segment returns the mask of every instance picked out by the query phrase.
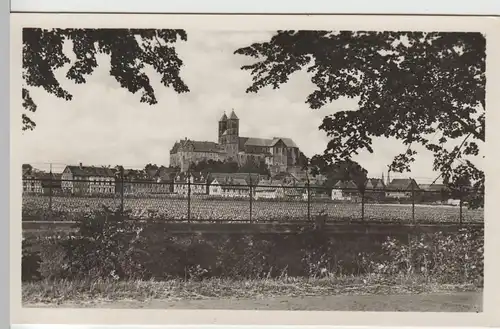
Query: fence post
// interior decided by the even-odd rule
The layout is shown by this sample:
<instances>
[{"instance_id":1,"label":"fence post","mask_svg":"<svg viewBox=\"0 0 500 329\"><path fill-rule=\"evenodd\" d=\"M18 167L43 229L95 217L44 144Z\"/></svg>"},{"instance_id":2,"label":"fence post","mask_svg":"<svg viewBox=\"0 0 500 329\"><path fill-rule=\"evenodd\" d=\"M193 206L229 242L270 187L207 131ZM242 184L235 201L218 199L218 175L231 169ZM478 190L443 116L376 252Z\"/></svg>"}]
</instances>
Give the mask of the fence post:
<instances>
[{"instance_id":1,"label":"fence post","mask_svg":"<svg viewBox=\"0 0 500 329\"><path fill-rule=\"evenodd\" d=\"M361 193L361 220L364 221L365 213L365 190L362 190Z\"/></svg>"},{"instance_id":2,"label":"fence post","mask_svg":"<svg viewBox=\"0 0 500 329\"><path fill-rule=\"evenodd\" d=\"M307 177L307 217L308 221L311 221L311 215L310 211L311 203L311 196L310 181L308 175Z\"/></svg>"},{"instance_id":3,"label":"fence post","mask_svg":"<svg viewBox=\"0 0 500 329\"><path fill-rule=\"evenodd\" d=\"M250 200L249 205L249 218L251 224L253 222L252 217L253 198L253 191L252 178L250 174L249 177L249 196Z\"/></svg>"},{"instance_id":4,"label":"fence post","mask_svg":"<svg viewBox=\"0 0 500 329\"><path fill-rule=\"evenodd\" d=\"M188 211L187 215L187 219L188 223L190 223L191 217L191 197L191 176L188 172L187 176L188 184L188 207L187 211Z\"/></svg>"},{"instance_id":5,"label":"fence post","mask_svg":"<svg viewBox=\"0 0 500 329\"><path fill-rule=\"evenodd\" d=\"M411 184L412 202L412 224L416 223L415 222L415 191L414 187L413 180L411 180Z\"/></svg>"},{"instance_id":6,"label":"fence post","mask_svg":"<svg viewBox=\"0 0 500 329\"><path fill-rule=\"evenodd\" d=\"M462 225L463 221L463 195L462 188L460 192L459 211L459 222L460 226Z\"/></svg>"},{"instance_id":7,"label":"fence post","mask_svg":"<svg viewBox=\"0 0 500 329\"><path fill-rule=\"evenodd\" d=\"M120 171L120 210L121 215L123 218L124 212L124 173L124 168L122 167L121 166Z\"/></svg>"},{"instance_id":8,"label":"fence post","mask_svg":"<svg viewBox=\"0 0 500 329\"><path fill-rule=\"evenodd\" d=\"M52 169L50 169L49 178L49 220L51 220L52 222L53 217L52 215L53 205L52 192L53 194L52 186L55 180L52 178L54 178L53 176Z\"/></svg>"}]
</instances>

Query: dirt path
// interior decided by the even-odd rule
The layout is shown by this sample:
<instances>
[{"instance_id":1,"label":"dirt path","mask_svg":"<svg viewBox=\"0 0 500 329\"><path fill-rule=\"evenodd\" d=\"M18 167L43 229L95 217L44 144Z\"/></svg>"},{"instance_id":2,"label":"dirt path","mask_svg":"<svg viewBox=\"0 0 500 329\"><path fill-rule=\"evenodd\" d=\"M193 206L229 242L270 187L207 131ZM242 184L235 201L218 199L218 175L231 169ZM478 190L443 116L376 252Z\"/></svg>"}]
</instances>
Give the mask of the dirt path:
<instances>
[{"instance_id":1,"label":"dirt path","mask_svg":"<svg viewBox=\"0 0 500 329\"><path fill-rule=\"evenodd\" d=\"M482 312L482 292L461 292L459 293L450 293L407 295L369 295L297 297L280 297L256 299L209 299L173 301L167 300L153 300L144 302L134 301L124 301L104 302L96 304L63 304L56 307L66 307L121 308L166 309L212 309L255 310L305 310L328 311L401 311L424 312L428 311L435 312ZM42 305L25 305L25 307L39 307Z\"/></svg>"}]
</instances>

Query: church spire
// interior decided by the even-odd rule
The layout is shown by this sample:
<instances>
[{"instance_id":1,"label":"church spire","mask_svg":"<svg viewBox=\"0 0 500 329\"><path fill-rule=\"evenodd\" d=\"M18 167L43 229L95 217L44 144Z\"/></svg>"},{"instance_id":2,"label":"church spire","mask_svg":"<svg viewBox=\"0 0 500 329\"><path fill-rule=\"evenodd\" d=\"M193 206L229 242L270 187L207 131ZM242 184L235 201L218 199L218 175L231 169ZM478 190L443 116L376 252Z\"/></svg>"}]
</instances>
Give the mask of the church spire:
<instances>
[{"instance_id":1,"label":"church spire","mask_svg":"<svg viewBox=\"0 0 500 329\"><path fill-rule=\"evenodd\" d=\"M239 119L236 115L234 111L234 109L232 109L229 119L232 120L239 120Z\"/></svg>"},{"instance_id":2,"label":"church spire","mask_svg":"<svg viewBox=\"0 0 500 329\"><path fill-rule=\"evenodd\" d=\"M219 121L226 121L228 118L225 111L224 111L223 115Z\"/></svg>"}]
</instances>

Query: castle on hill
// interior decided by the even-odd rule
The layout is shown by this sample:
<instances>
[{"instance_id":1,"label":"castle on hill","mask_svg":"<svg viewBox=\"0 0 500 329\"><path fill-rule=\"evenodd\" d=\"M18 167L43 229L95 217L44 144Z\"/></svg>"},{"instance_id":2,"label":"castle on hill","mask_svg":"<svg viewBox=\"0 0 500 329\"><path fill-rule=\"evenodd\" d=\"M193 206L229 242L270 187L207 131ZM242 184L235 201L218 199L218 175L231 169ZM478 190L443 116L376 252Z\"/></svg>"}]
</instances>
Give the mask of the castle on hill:
<instances>
[{"instance_id":1,"label":"castle on hill","mask_svg":"<svg viewBox=\"0 0 500 329\"><path fill-rule=\"evenodd\" d=\"M228 117L225 112L218 123L218 142L206 141L195 141L186 138L175 143L170 152L170 165L180 167L182 171L187 171L191 163L198 163L204 160L225 161L235 161L241 166L250 160L257 161L264 161L270 170L272 174L284 172L298 172L302 171L301 162L304 157L299 148L291 138L279 137L275 137L268 139L252 137L241 137L239 134L239 119L233 110Z\"/></svg>"}]
</instances>

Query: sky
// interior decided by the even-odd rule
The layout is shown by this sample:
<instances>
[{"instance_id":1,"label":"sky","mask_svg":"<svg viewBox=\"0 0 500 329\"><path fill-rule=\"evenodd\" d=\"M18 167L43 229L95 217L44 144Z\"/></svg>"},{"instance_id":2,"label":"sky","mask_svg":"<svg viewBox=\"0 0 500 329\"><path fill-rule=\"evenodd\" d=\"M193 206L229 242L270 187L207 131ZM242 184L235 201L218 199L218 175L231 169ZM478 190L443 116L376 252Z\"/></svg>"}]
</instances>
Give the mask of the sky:
<instances>
[{"instance_id":1,"label":"sky","mask_svg":"<svg viewBox=\"0 0 500 329\"><path fill-rule=\"evenodd\" d=\"M31 116L37 125L34 131L22 132L22 161L44 170L52 163L54 172L63 171L65 164L104 165L122 165L126 168L143 168L146 163L169 165L169 152L175 141L186 137L194 140L217 141L218 120L224 112L229 114L233 108L240 120L240 136L270 138L276 136L292 138L307 157L324 152L329 139L324 132L318 129L324 117L343 109L357 109L357 102L351 99L339 99L318 110L310 109L305 102L306 98L315 88L305 72L296 73L278 91L267 87L256 94L244 92L251 83L250 73L239 68L243 65L251 63L252 59L233 54L234 50L253 43L268 40L273 32L188 31L188 42L178 42L176 49L184 64L181 70L181 77L190 89L190 93L178 94L160 83L160 76L148 70L158 103L154 105L140 103L140 94L135 95L120 87L115 78L109 75L109 57L101 54L98 59L99 66L83 85L77 85L65 78L69 65L57 71L56 76L63 87L75 96L72 101L65 101L47 93L41 89L30 89L31 95L39 109ZM380 177L395 156L407 149L399 140L375 139L373 145L374 153L362 152L354 159L367 169L370 177ZM413 164L411 173L402 174L391 174L391 177L412 177L423 183L432 182L439 174L432 171L432 153L416 148L420 152L417 161ZM68 45L65 49L69 58L74 58ZM19 104L19 112L24 111Z\"/></svg>"}]
</instances>

